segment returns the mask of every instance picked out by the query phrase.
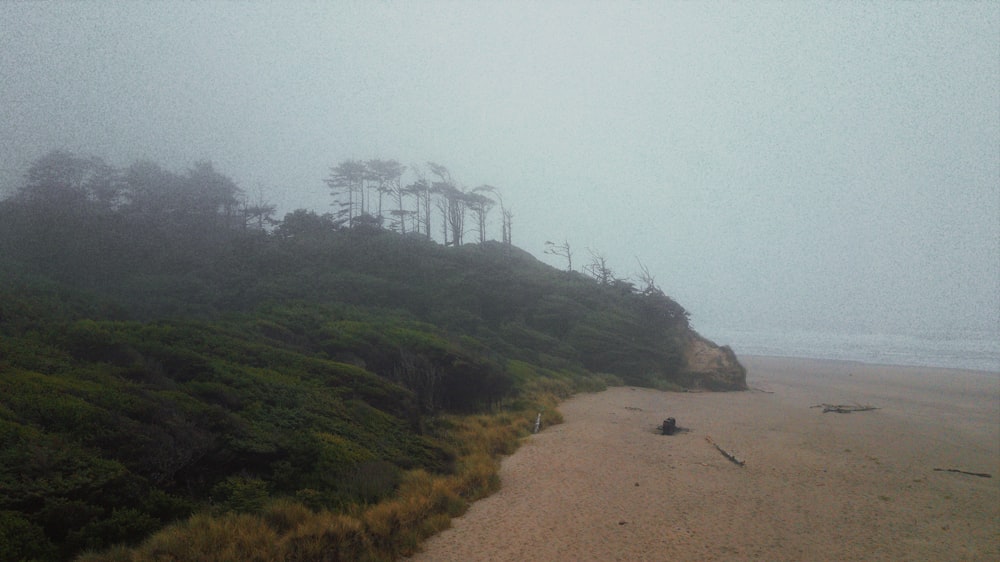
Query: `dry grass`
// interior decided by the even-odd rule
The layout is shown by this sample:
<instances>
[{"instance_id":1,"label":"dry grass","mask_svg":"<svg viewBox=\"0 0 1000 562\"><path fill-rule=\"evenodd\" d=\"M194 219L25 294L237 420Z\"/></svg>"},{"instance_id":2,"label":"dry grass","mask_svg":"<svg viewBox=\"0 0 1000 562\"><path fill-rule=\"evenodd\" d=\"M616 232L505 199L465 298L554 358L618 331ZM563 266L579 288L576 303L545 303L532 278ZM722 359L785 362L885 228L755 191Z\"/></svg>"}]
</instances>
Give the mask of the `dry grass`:
<instances>
[{"instance_id":1,"label":"dry grass","mask_svg":"<svg viewBox=\"0 0 1000 562\"><path fill-rule=\"evenodd\" d=\"M330 562L389 559L378 557L361 521L350 516L321 511L291 530L282 537L279 546L282 560L300 562L315 561Z\"/></svg>"},{"instance_id":2,"label":"dry grass","mask_svg":"<svg viewBox=\"0 0 1000 562\"><path fill-rule=\"evenodd\" d=\"M90 553L82 555L79 560L87 562L106 561L151 561L164 562L201 560L263 562L279 559L278 534L259 515L228 513L218 516L197 513L186 521L168 527L155 534L138 548L133 550L118 548L100 554Z\"/></svg>"},{"instance_id":3,"label":"dry grass","mask_svg":"<svg viewBox=\"0 0 1000 562\"><path fill-rule=\"evenodd\" d=\"M83 562L176 562L187 561L228 562L285 560L307 562L386 561L414 553L424 539L449 527L451 518L462 514L469 503L499 489L499 457L515 452L520 438L528 434L534 421L533 414L526 411L521 413L504 413L449 418L449 439L459 453L456 472L451 475L433 475L419 469L406 473L392 498L369 506L354 505L341 514L325 510L315 511L291 499L274 500L256 513L198 514L183 522L166 527L134 549L116 548L100 553L87 553L79 559ZM562 419L554 409L556 398L552 393L541 399L542 408L549 404L546 424L558 423Z\"/></svg>"}]
</instances>

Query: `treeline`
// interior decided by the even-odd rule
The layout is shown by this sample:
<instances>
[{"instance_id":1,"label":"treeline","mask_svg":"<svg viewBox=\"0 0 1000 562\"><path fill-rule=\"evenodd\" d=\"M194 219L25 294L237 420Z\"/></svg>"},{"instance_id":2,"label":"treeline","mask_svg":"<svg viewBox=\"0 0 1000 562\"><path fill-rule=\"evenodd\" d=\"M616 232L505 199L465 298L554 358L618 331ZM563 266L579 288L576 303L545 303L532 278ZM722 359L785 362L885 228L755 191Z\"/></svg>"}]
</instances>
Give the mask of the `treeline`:
<instances>
[{"instance_id":1,"label":"treeline","mask_svg":"<svg viewBox=\"0 0 1000 562\"><path fill-rule=\"evenodd\" d=\"M331 174L325 181L330 188L337 210L332 216L334 224L384 226L403 234L409 232L422 234L430 240L435 214L440 222L441 241L445 245L462 245L469 229L466 223L467 216L473 219L472 229L480 244L487 241L487 223L490 212L499 204L501 220L501 241L507 245L511 244L512 210L504 204L500 191L496 187L483 185L470 190L460 186L446 167L432 162L427 164L430 176L415 166L410 168L414 179L404 185L403 177L408 168L395 160L372 159L367 161L346 160L331 169Z\"/></svg>"},{"instance_id":2,"label":"treeline","mask_svg":"<svg viewBox=\"0 0 1000 562\"><path fill-rule=\"evenodd\" d=\"M52 151L33 163L12 196L0 202L0 244L11 264L30 263L33 269L74 284L96 287L111 284L116 278L197 270L220 260L251 259L263 239L318 240L344 230L358 233L386 231L419 236L449 246L463 246L470 232L481 247L489 241L490 212L499 211L501 244L508 257L512 250L512 211L497 188L485 184L470 190L460 185L445 166L428 162L426 173L416 166L407 167L394 160L346 160L332 168L327 179L335 212L321 214L301 208L276 218L277 207L259 194L252 197L206 160L178 174L150 161L138 161L121 170L96 157L85 157L63 151ZM642 263L636 280L614 274L605 255L588 248L589 259L580 270L601 284L623 291L666 297ZM567 271L573 271L573 251L568 241L558 244L548 242L544 252L566 259ZM674 313L686 317L684 310L674 305ZM414 181L403 182L406 174Z\"/></svg>"},{"instance_id":3,"label":"treeline","mask_svg":"<svg viewBox=\"0 0 1000 562\"><path fill-rule=\"evenodd\" d=\"M379 193L402 199L401 166L392 161L344 162L332 171L336 178L347 168L357 172L354 180L331 180L332 185L350 185L342 218L300 209L273 220L274 206L262 201L249 202L241 188L206 161L178 174L150 162L138 162L120 171L99 160L56 151L41 158L29 168L24 184L0 204L0 249L7 275L38 275L98 295L114 304L119 319L137 320L172 318L213 319L226 312L251 312L266 304L304 298L310 302L405 310L416 319L466 334L485 332L502 344L506 334L534 334L559 340L547 348L564 350L563 359L586 368L613 372L632 378L672 376L679 367L678 352L668 343L689 328L687 311L662 291L642 264L638 283L614 275L603 255L593 252L583 269L589 277L573 272L570 243L549 246L548 250L566 258L569 272L557 272L509 244L509 228L505 228L507 243L485 241L485 228L477 229L481 242L473 246L459 244L463 214L470 211L478 224L485 225L485 196L457 188L444 166L430 165L436 180L413 192L439 206L438 218L453 217L444 247L427 238L433 215L412 210L413 230L380 225ZM535 349L541 338L524 347Z\"/></svg>"},{"instance_id":4,"label":"treeline","mask_svg":"<svg viewBox=\"0 0 1000 562\"><path fill-rule=\"evenodd\" d=\"M446 246L461 246L470 232L481 245L489 239L490 212L499 205L502 243L510 248L512 213L496 187L484 185L468 190L455 181L445 166L428 163L429 176L415 166L408 168L413 181L404 185L403 178L408 169L394 160L347 160L332 168L325 181L330 188L334 212L322 213L299 208L278 220L276 206L259 194L252 197L206 160L179 174L150 161L138 161L121 170L96 157L85 157L63 151L53 151L36 160L25 174L25 180L4 203L8 224L5 234L20 237L14 251L16 255L48 256L54 268L73 271L98 284L111 265L104 259L156 252L161 260L179 266L198 258L200 251L178 256L143 244L148 241L174 240L187 249L209 248L248 232L285 238L319 236L341 229L382 230L423 235L426 239L438 239ZM94 253L101 256L96 262L90 259Z\"/></svg>"},{"instance_id":5,"label":"treeline","mask_svg":"<svg viewBox=\"0 0 1000 562\"><path fill-rule=\"evenodd\" d=\"M251 203L231 179L215 170L210 162L201 162L182 173L171 172L152 162L137 162L124 169L114 168L100 159L83 157L55 150L36 161L27 172L24 183L0 207L3 217L0 232L9 267L18 263L30 264L31 269L77 285L103 286L130 274L190 270L204 266L219 246L249 232L262 233L275 210L274 206L263 202Z\"/></svg>"}]
</instances>

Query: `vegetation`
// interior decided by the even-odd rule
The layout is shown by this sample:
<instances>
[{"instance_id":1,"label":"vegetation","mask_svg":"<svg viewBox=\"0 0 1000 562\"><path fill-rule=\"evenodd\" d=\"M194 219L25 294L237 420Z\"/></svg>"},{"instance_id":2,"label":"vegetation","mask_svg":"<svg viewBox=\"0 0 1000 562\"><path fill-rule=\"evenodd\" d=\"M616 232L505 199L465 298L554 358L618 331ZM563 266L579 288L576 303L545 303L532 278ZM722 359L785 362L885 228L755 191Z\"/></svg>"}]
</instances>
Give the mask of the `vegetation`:
<instances>
[{"instance_id":1,"label":"vegetation","mask_svg":"<svg viewBox=\"0 0 1000 562\"><path fill-rule=\"evenodd\" d=\"M680 340L688 332L687 313L644 276L642 289L614 277L601 261L591 277L548 267L510 244L509 208L502 206L502 242L487 241L487 194L500 198L495 188L459 190L441 165L430 166L436 181L402 186L400 166L392 161L355 162L360 181L345 162L328 181L346 207L331 216L298 209L276 222L272 205L248 202L236 184L204 162L180 175L144 162L119 171L98 160L55 151L34 163L20 189L0 206L0 560L267 560L387 560L408 552L476 499L497 488L497 458L511 452L541 410L549 423L559 422L556 401L580 390L595 390L611 384L669 385L679 380ZM431 201L440 206L443 245L431 236ZM478 244L463 244L465 211L473 218Z\"/></svg>"}]
</instances>

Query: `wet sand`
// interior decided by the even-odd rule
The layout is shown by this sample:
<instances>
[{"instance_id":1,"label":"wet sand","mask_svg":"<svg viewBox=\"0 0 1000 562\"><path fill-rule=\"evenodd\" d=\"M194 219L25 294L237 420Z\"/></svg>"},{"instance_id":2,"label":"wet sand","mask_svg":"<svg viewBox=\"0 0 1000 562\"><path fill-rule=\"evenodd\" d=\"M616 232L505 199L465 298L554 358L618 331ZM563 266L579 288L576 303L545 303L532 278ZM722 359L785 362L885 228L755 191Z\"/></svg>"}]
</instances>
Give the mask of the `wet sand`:
<instances>
[{"instance_id":1,"label":"wet sand","mask_svg":"<svg viewBox=\"0 0 1000 562\"><path fill-rule=\"evenodd\" d=\"M559 405L566 421L527 438L519 451L502 462L502 490L474 504L450 529L430 539L412 561L735 560L1000 560L1000 374L784 358L742 357L751 391L734 393L670 393L627 387L577 396ZM809 407L820 403L873 405L877 410L840 414ZM656 429L667 416L687 430L673 436L661 436ZM732 463L706 440L705 436L746 462L744 467ZM937 468L992 474L990 478L933 469Z\"/></svg>"}]
</instances>

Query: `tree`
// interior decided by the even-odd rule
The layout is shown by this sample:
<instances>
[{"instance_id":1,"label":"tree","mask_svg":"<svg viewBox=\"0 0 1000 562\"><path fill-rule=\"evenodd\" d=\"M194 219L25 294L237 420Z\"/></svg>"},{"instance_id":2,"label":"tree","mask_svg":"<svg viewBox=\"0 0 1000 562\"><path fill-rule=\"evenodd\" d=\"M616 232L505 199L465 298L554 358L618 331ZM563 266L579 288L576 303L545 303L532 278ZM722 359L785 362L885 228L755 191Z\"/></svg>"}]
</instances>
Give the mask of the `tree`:
<instances>
[{"instance_id":1,"label":"tree","mask_svg":"<svg viewBox=\"0 0 1000 562\"><path fill-rule=\"evenodd\" d=\"M449 213L448 200L442 196L436 197L436 205L442 216L442 243L446 246L450 245L449 240L449 220L448 222ZM440 192L439 188L432 188L435 194L439 194Z\"/></svg>"},{"instance_id":2,"label":"tree","mask_svg":"<svg viewBox=\"0 0 1000 562\"><path fill-rule=\"evenodd\" d=\"M432 192L438 195L438 207L442 214L443 224L444 245L449 245L449 233L451 236L451 245L458 246L462 245L464 233L464 223L466 206L465 193L456 186L447 167L428 161L428 166L433 174L438 177L438 181L432 183Z\"/></svg>"},{"instance_id":3,"label":"tree","mask_svg":"<svg viewBox=\"0 0 1000 562\"><path fill-rule=\"evenodd\" d=\"M84 283L98 284L104 263L112 254L106 243L117 230L110 225L114 202L118 198L114 190L120 189L116 171L98 158L84 158L63 150L46 153L32 164L25 175L25 180L8 203L8 232L4 241L7 247L3 249L37 264L41 269L63 278L75 278Z\"/></svg>"},{"instance_id":4,"label":"tree","mask_svg":"<svg viewBox=\"0 0 1000 562\"><path fill-rule=\"evenodd\" d=\"M150 161L137 161L126 169L123 176L125 202L122 208L126 215L135 221L148 224L164 224L185 213L189 206L184 197L185 188L183 178L174 173L162 168L157 164Z\"/></svg>"},{"instance_id":5,"label":"tree","mask_svg":"<svg viewBox=\"0 0 1000 562\"><path fill-rule=\"evenodd\" d=\"M144 220L169 223L175 227L181 224L203 230L206 225L221 226L227 228L241 228L242 219L239 212L242 191L232 179L216 171L212 163L208 161L200 161L183 176L165 170L153 162L138 162L131 165L124 174L125 197L127 202L123 207L129 215L140 217Z\"/></svg>"},{"instance_id":6,"label":"tree","mask_svg":"<svg viewBox=\"0 0 1000 562\"><path fill-rule=\"evenodd\" d=\"M556 244L550 241L545 241L546 248L543 253L567 258L567 271L573 271L572 262L572 252L568 241L565 241L561 244Z\"/></svg>"},{"instance_id":7,"label":"tree","mask_svg":"<svg viewBox=\"0 0 1000 562\"><path fill-rule=\"evenodd\" d=\"M509 254L512 245L512 220L513 216L511 208L502 207L502 218L503 240Z\"/></svg>"},{"instance_id":8,"label":"tree","mask_svg":"<svg viewBox=\"0 0 1000 562\"><path fill-rule=\"evenodd\" d=\"M120 171L97 157L90 160L91 174L85 182L85 189L90 197L96 204L99 209L106 210L117 210L123 202L124 184Z\"/></svg>"},{"instance_id":9,"label":"tree","mask_svg":"<svg viewBox=\"0 0 1000 562\"><path fill-rule=\"evenodd\" d=\"M152 162L135 162L124 173L125 193L124 202L120 208L119 218L130 239L127 243L115 242L125 251L131 252L132 258L149 254L156 257L146 262L151 266L165 270L198 267L216 258L216 253L224 244L240 234L247 225L247 219L242 209L243 192L232 179L216 170L209 161L200 161L182 175L164 169ZM270 209L260 209L262 222ZM127 268L128 260L119 258L119 265Z\"/></svg>"},{"instance_id":10,"label":"tree","mask_svg":"<svg viewBox=\"0 0 1000 562\"><path fill-rule=\"evenodd\" d=\"M479 236L480 245L486 242L486 223L488 214L495 204L495 201L483 195L483 192L487 192L491 189L490 186L484 186L475 189L470 193L466 194L466 205L476 218L476 225Z\"/></svg>"},{"instance_id":11,"label":"tree","mask_svg":"<svg viewBox=\"0 0 1000 562\"><path fill-rule=\"evenodd\" d=\"M390 195L395 201L397 209L392 214L398 217L393 226L399 228L400 232L405 234L405 211L403 207L403 201L405 194L401 184L401 178L407 168L395 160L386 160L374 159L367 162L369 177L374 183L379 195L378 211L377 215L381 220L383 216L382 195Z\"/></svg>"},{"instance_id":12,"label":"tree","mask_svg":"<svg viewBox=\"0 0 1000 562\"><path fill-rule=\"evenodd\" d=\"M319 238L335 230L338 225L330 213L319 215L312 211L304 209L298 209L290 213L287 213L276 229L276 234L280 237L286 239L302 239Z\"/></svg>"},{"instance_id":13,"label":"tree","mask_svg":"<svg viewBox=\"0 0 1000 562\"><path fill-rule=\"evenodd\" d=\"M511 235L511 224L513 215L511 209L505 206L502 196L498 188L490 185L484 185L475 189L477 191L489 193L495 196L500 206L501 214L502 238L502 242L509 253L512 244Z\"/></svg>"},{"instance_id":14,"label":"tree","mask_svg":"<svg viewBox=\"0 0 1000 562\"><path fill-rule=\"evenodd\" d=\"M432 236L431 231L431 207L433 195L431 183L426 178L417 165L409 167L416 176L416 181L406 186L405 190L408 195L412 195L415 199L416 215L416 228L419 230L422 226L424 235L430 240Z\"/></svg>"},{"instance_id":15,"label":"tree","mask_svg":"<svg viewBox=\"0 0 1000 562\"><path fill-rule=\"evenodd\" d=\"M658 285L646 266L637 259L640 268L639 279L642 284L641 294L645 299L648 313L659 316L674 324L687 328L689 324L689 312L678 303L666 295Z\"/></svg>"},{"instance_id":16,"label":"tree","mask_svg":"<svg viewBox=\"0 0 1000 562\"><path fill-rule=\"evenodd\" d=\"M645 265L637 257L637 262L641 271L637 275L642 285L641 293L645 295L664 295L663 291L658 287L653 276Z\"/></svg>"},{"instance_id":17,"label":"tree","mask_svg":"<svg viewBox=\"0 0 1000 562\"><path fill-rule=\"evenodd\" d=\"M355 217L365 213L364 198L365 181L368 174L367 167L363 162L356 160L345 160L331 170L331 175L324 181L330 188L334 201L333 205L339 208L334 217L343 218L346 222L349 228L353 227ZM360 208L360 212L356 212L356 208Z\"/></svg>"},{"instance_id":18,"label":"tree","mask_svg":"<svg viewBox=\"0 0 1000 562\"><path fill-rule=\"evenodd\" d=\"M610 285L616 280L608 264L606 256L589 248L587 248L591 261L583 267L584 271L590 275L602 285Z\"/></svg>"},{"instance_id":19,"label":"tree","mask_svg":"<svg viewBox=\"0 0 1000 562\"><path fill-rule=\"evenodd\" d=\"M442 191L447 202L447 223L451 231L452 239L452 244L457 247L463 244L465 229L465 214L467 207L467 194L463 191L456 187L452 186Z\"/></svg>"},{"instance_id":20,"label":"tree","mask_svg":"<svg viewBox=\"0 0 1000 562\"><path fill-rule=\"evenodd\" d=\"M240 203L240 208L243 219L243 230L256 230L260 232L266 232L267 227L278 223L273 217L277 209L276 205L269 203L264 200L263 193L258 191L252 201L247 197L243 197Z\"/></svg>"},{"instance_id":21,"label":"tree","mask_svg":"<svg viewBox=\"0 0 1000 562\"><path fill-rule=\"evenodd\" d=\"M17 191L15 198L36 207L47 207L53 210L59 209L63 212L84 212L94 209L110 210L118 204L122 186L118 172L98 157L81 157L65 151L55 150L44 155L33 163L26 174L24 185Z\"/></svg>"},{"instance_id":22,"label":"tree","mask_svg":"<svg viewBox=\"0 0 1000 562\"><path fill-rule=\"evenodd\" d=\"M19 198L32 204L51 205L81 205L87 197L83 189L83 183L87 173L86 160L67 152L57 150L47 153L33 163L26 175L26 182L17 194Z\"/></svg>"},{"instance_id":23,"label":"tree","mask_svg":"<svg viewBox=\"0 0 1000 562\"><path fill-rule=\"evenodd\" d=\"M216 171L211 161L204 160L196 163L193 168L189 169L183 185L184 189L182 200L187 206L187 212L196 215L208 216L214 219L222 219L224 225L233 226L237 224L238 215L237 211L240 205L240 197L242 191L231 178Z\"/></svg>"}]
</instances>

